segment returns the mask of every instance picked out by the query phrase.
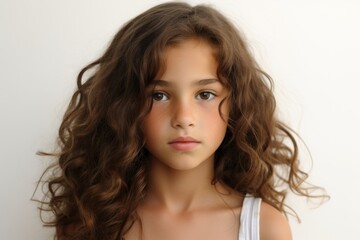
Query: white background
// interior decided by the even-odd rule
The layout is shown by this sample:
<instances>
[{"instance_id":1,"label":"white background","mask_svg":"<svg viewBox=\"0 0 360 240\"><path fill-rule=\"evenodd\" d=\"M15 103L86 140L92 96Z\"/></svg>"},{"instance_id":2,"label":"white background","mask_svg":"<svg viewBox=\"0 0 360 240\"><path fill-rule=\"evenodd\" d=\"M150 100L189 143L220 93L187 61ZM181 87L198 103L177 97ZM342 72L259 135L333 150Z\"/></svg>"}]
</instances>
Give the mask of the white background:
<instances>
[{"instance_id":1,"label":"white background","mask_svg":"<svg viewBox=\"0 0 360 240\"><path fill-rule=\"evenodd\" d=\"M310 181L325 187L331 196L331 200L315 209L302 198L291 198L290 203L303 219L300 225L291 217L290 222L295 240L306 239L360 239L359 227L360 219L359 163L360 111L360 68L359 64L360 48L360 2L355 0L304 0L284 1L277 0L217 1L207 1L227 15L246 35L252 50L260 64L275 80L280 113L284 120L300 133L312 153L313 160ZM0 190L0 239L9 240L36 239L51 239L52 230L46 230L41 225L35 203L30 201L36 183L48 160L35 155L37 150L51 150L54 146L57 129L69 98L75 86L76 75L83 66L98 57L105 49L111 38L123 23L150 7L163 1L148 1L34 0L0 0ZM304 155L304 167L310 170L309 156ZM190 1L197 4L202 1Z\"/></svg>"}]
</instances>

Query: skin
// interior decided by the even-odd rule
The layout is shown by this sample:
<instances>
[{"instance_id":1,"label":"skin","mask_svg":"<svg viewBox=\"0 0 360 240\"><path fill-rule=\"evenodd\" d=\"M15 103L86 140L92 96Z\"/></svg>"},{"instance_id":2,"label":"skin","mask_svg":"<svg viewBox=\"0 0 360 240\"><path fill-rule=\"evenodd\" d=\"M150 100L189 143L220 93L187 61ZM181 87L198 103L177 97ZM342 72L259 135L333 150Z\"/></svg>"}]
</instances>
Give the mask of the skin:
<instances>
[{"instance_id":1,"label":"skin","mask_svg":"<svg viewBox=\"0 0 360 240\"><path fill-rule=\"evenodd\" d=\"M138 212L141 222L137 221L125 236L126 240L140 239L149 240L213 239L232 240L238 239L240 213L243 200L243 196L221 183L211 184L214 171L213 167L214 153L221 143L225 135L229 110L229 104L227 100L228 91L219 81L216 73L218 64L214 56L214 49L204 41L196 39L191 39L166 49L166 70L154 80L153 90L153 106L144 123L143 130L147 142L146 147L150 154L150 163L149 191L145 200L139 205ZM281 213L266 203L262 203L261 209L260 232L261 240L291 240L289 225ZM192 137L197 143L187 143L175 141L178 137Z\"/></svg>"}]
</instances>

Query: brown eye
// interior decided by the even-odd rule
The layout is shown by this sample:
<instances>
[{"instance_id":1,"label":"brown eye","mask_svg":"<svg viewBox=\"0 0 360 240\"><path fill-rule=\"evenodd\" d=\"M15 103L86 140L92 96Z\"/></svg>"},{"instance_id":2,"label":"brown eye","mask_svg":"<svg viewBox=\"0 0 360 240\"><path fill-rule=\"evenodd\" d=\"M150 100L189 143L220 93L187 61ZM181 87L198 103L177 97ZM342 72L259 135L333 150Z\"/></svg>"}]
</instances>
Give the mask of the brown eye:
<instances>
[{"instance_id":1,"label":"brown eye","mask_svg":"<svg viewBox=\"0 0 360 240\"><path fill-rule=\"evenodd\" d=\"M161 92L155 92L157 93L153 93L152 98L154 101L165 101L169 99L166 95L167 94L165 94Z\"/></svg>"},{"instance_id":2,"label":"brown eye","mask_svg":"<svg viewBox=\"0 0 360 240\"><path fill-rule=\"evenodd\" d=\"M205 91L204 92L200 92L196 97L196 99L201 100L210 100L214 98L215 96L215 94L211 92Z\"/></svg>"}]
</instances>

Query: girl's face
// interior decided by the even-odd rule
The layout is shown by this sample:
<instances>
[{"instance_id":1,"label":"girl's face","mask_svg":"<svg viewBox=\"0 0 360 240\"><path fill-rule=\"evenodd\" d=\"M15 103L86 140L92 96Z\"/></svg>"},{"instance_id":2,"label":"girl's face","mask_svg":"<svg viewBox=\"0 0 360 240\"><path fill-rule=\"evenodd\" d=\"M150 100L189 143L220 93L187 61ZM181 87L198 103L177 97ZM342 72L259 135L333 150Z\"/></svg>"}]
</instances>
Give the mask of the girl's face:
<instances>
[{"instance_id":1,"label":"girl's face","mask_svg":"<svg viewBox=\"0 0 360 240\"><path fill-rule=\"evenodd\" d=\"M224 138L227 127L227 122L229 111L229 103L226 99L228 92L218 79L217 74L217 62L214 56L214 49L208 44L203 41L191 39L185 41L178 45L166 48L166 66L165 71L162 75L157 77L149 87L154 89L152 96L153 105L151 110L145 119L143 129L146 140L146 148L150 152L152 161L158 161L170 168L180 170L192 169L204 162L208 160L213 160L214 154ZM220 109L222 117L220 116L219 107L222 100L224 101Z\"/></svg>"}]
</instances>

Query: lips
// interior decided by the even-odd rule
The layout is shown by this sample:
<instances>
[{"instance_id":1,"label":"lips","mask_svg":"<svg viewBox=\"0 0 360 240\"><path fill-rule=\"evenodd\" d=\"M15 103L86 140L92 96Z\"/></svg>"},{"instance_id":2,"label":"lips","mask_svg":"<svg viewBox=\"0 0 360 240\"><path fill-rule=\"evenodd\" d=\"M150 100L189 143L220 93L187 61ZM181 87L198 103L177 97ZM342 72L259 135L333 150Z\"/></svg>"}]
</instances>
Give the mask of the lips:
<instances>
[{"instance_id":1,"label":"lips","mask_svg":"<svg viewBox=\"0 0 360 240\"><path fill-rule=\"evenodd\" d=\"M201 142L191 137L178 137L178 138L171 140L168 144L173 148L176 150L183 151L188 151L192 150L198 146Z\"/></svg>"}]
</instances>

